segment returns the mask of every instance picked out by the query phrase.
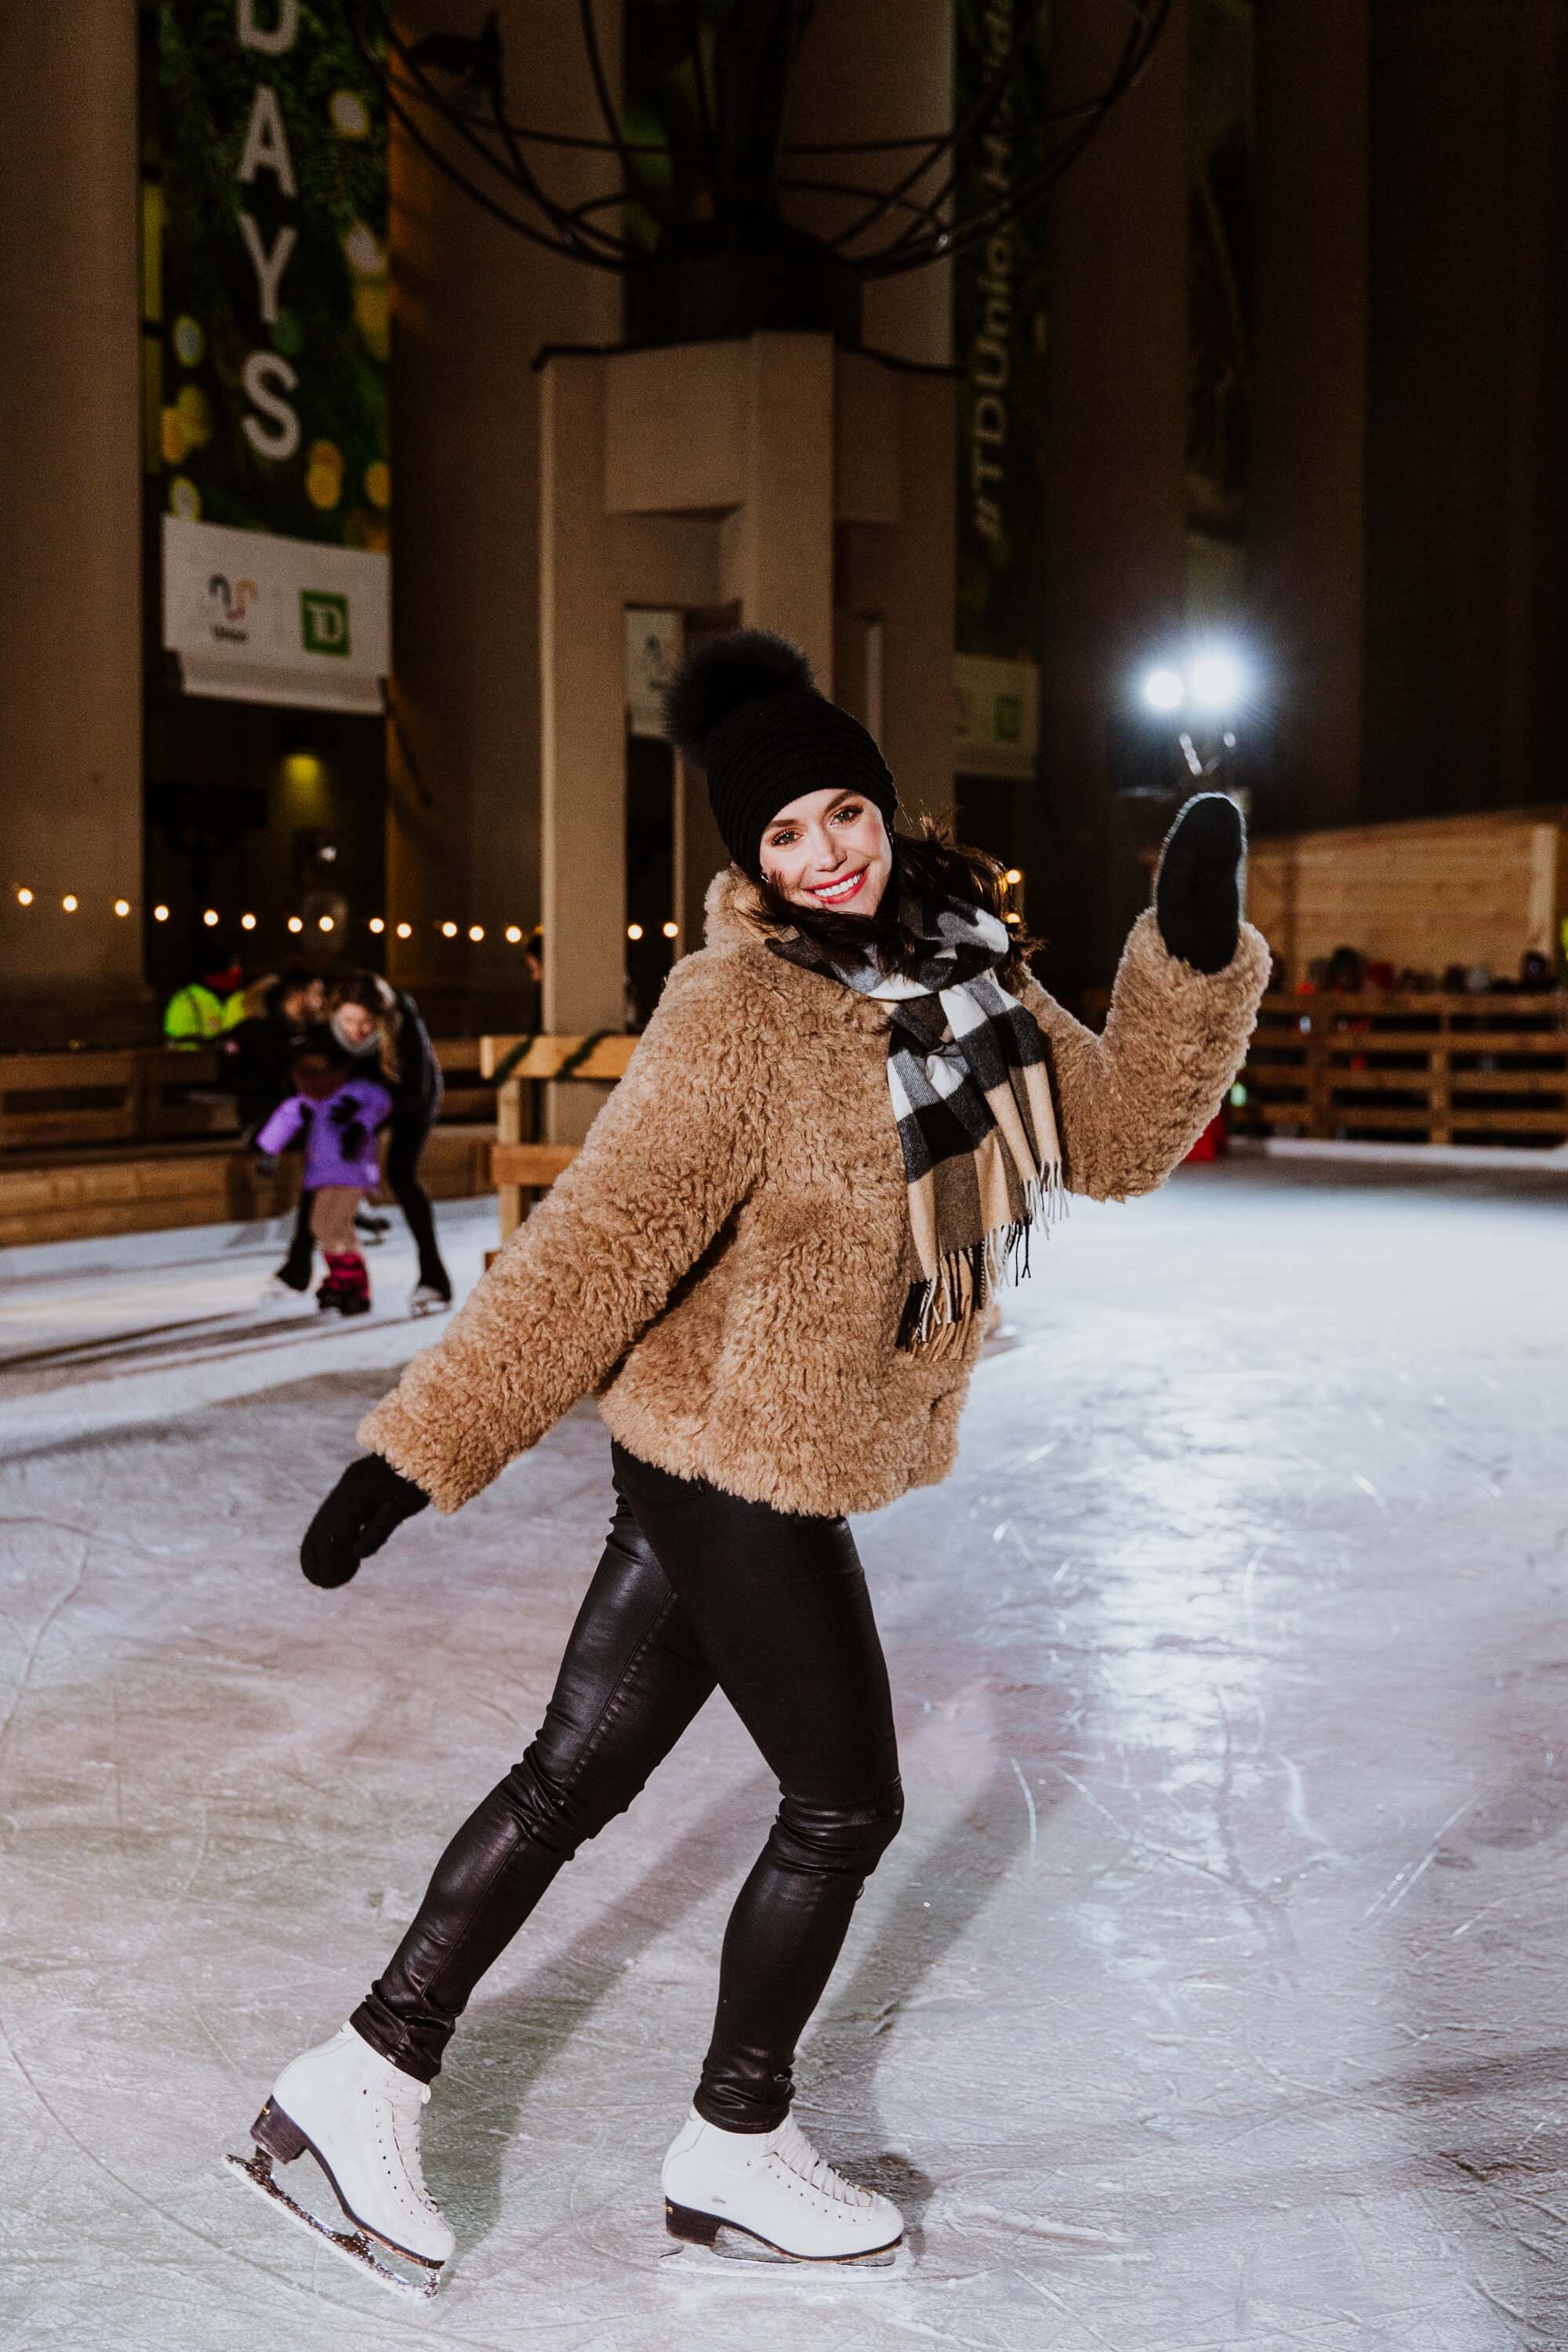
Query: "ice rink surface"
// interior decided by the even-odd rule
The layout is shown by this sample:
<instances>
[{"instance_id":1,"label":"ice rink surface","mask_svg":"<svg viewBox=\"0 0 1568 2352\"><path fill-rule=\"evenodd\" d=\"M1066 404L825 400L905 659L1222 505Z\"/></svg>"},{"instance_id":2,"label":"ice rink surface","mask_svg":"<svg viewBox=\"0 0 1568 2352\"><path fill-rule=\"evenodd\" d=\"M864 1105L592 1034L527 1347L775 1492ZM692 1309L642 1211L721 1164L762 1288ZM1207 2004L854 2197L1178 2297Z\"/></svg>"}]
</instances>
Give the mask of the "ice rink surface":
<instances>
[{"instance_id":1,"label":"ice rink surface","mask_svg":"<svg viewBox=\"0 0 1568 2352\"><path fill-rule=\"evenodd\" d=\"M417 1519L339 1594L308 1589L294 1559L302 1524L349 1455L357 1416L433 1328L401 1318L411 1267L400 1243L376 1253L377 1316L358 1328L253 1305L272 1255L254 1234L164 1236L0 1260L0 2346L14 2352L310 2352L448 2344L500 2352L885 2351L922 2344L1025 2352L1475 2352L1568 2345L1568 1191L1550 1182L1229 1163L1128 1207L1073 1205L974 1381L956 1475L857 1525L890 1659L910 1805L803 2053L801 2116L828 2153L904 2205L913 2259L903 2277L688 2269L663 2232L657 2176L706 2042L721 1922L770 1819L774 1791L718 1699L636 1808L573 1865L478 1997L426 2115L426 2169L460 2246L438 2303L404 2308L220 2176L281 2062L339 2025L401 1930L444 1839L531 1737L608 1516L607 1439L587 1406L455 1520ZM461 1287L475 1276L494 1210L476 1203L444 1215Z\"/></svg>"}]
</instances>

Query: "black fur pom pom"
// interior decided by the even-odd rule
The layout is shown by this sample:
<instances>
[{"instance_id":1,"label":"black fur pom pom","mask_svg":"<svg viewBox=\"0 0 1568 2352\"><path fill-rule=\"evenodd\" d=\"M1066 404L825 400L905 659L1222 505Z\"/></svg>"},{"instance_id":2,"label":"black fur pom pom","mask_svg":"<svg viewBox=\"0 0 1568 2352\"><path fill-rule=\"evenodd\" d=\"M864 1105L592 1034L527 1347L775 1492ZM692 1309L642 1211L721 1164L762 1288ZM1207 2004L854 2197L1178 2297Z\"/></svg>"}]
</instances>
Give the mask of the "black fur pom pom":
<instances>
[{"instance_id":1,"label":"black fur pom pom","mask_svg":"<svg viewBox=\"0 0 1568 2352\"><path fill-rule=\"evenodd\" d=\"M759 696L812 688L816 684L808 659L799 647L779 635L763 630L738 630L707 638L697 646L677 671L665 691L666 733L688 760L701 770L707 767L707 746L713 729L737 707Z\"/></svg>"}]
</instances>

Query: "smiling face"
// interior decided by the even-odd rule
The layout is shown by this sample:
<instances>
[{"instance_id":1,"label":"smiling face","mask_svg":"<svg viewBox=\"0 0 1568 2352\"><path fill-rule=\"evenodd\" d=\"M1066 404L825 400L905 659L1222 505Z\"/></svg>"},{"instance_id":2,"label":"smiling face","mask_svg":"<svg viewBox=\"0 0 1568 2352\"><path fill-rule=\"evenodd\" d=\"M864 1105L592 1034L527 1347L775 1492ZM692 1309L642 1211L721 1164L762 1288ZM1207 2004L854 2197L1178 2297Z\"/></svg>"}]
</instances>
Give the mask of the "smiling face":
<instances>
[{"instance_id":1,"label":"smiling face","mask_svg":"<svg viewBox=\"0 0 1568 2352\"><path fill-rule=\"evenodd\" d=\"M352 1002L342 1003L336 1008L334 1017L345 1043L356 1046L366 1044L374 1031L376 1024L371 1013L362 1005Z\"/></svg>"},{"instance_id":2,"label":"smiling face","mask_svg":"<svg viewBox=\"0 0 1568 2352\"><path fill-rule=\"evenodd\" d=\"M777 813L763 831L758 856L763 877L796 904L868 917L877 910L891 873L892 849L881 811L865 796L847 788L828 788L800 796Z\"/></svg>"}]
</instances>

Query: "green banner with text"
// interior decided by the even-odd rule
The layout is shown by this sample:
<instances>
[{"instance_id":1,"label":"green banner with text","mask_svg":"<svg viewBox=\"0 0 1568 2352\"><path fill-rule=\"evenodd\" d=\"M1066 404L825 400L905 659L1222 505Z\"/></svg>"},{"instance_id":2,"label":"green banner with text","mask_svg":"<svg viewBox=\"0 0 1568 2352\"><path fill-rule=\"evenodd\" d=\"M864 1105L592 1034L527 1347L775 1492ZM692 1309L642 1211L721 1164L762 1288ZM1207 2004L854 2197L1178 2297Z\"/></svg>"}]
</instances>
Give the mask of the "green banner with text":
<instances>
[{"instance_id":1,"label":"green banner with text","mask_svg":"<svg viewBox=\"0 0 1568 2352\"><path fill-rule=\"evenodd\" d=\"M954 357L960 372L957 469L956 761L960 773L1031 779L1037 769L1038 646L1043 620L1043 487L1040 452L1045 345L1044 220L1038 206L995 228L960 254L953 266ZM1048 11L1031 21L1026 0L956 0L954 120L964 121L1024 37L1005 92L980 137L965 143L954 207L960 221L1004 206L1039 167L1044 149Z\"/></svg>"},{"instance_id":2,"label":"green banner with text","mask_svg":"<svg viewBox=\"0 0 1568 2352\"><path fill-rule=\"evenodd\" d=\"M164 0L159 23L163 351L161 435L167 509L174 517L380 553L387 547L389 502L386 122L379 79L353 40L342 7L295 0Z\"/></svg>"}]
</instances>

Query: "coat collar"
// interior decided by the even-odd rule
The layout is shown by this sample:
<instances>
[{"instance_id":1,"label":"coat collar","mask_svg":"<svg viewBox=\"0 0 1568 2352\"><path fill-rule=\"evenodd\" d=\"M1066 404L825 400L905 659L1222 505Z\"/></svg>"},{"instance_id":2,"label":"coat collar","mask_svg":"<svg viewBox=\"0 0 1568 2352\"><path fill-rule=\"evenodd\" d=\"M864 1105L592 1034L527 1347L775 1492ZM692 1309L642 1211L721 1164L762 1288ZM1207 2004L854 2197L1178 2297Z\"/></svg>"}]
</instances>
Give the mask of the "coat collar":
<instances>
[{"instance_id":1,"label":"coat collar","mask_svg":"<svg viewBox=\"0 0 1568 2352\"><path fill-rule=\"evenodd\" d=\"M705 895L704 944L708 950L724 953L747 953L748 966L772 988L789 992L803 989L812 1005L862 1028L879 1032L889 1024L886 1006L847 987L831 982L768 950L767 940L787 935L787 927L779 924L762 908L753 883L732 863L714 875Z\"/></svg>"},{"instance_id":2,"label":"coat collar","mask_svg":"<svg viewBox=\"0 0 1568 2352\"><path fill-rule=\"evenodd\" d=\"M704 943L709 949L728 950L765 941L771 937L783 936L783 929L763 908L754 885L738 866L732 864L719 869L707 887L704 908Z\"/></svg>"}]
</instances>

